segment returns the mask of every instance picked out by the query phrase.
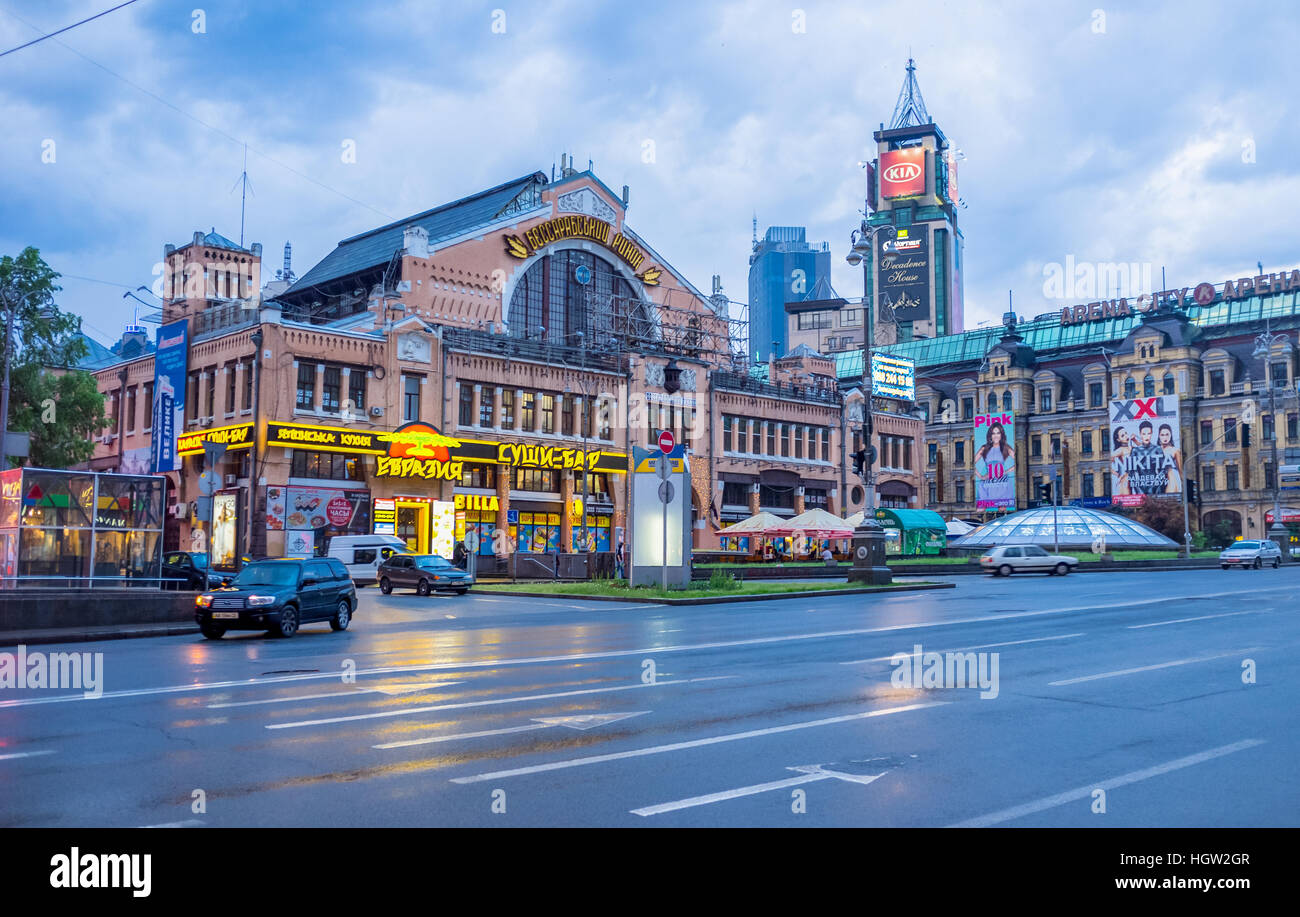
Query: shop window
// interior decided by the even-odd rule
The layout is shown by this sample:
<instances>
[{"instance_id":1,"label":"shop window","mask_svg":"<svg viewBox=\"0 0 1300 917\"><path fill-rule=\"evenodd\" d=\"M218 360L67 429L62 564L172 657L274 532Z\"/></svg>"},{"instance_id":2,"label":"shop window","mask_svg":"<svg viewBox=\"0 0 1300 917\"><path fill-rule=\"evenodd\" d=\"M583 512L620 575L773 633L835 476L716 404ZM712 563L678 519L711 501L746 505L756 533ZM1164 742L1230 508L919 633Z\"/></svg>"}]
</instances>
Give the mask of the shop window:
<instances>
[{"instance_id":1,"label":"shop window","mask_svg":"<svg viewBox=\"0 0 1300 917\"><path fill-rule=\"evenodd\" d=\"M462 474L459 485L467 488L492 489L496 487L495 466L486 464L470 463L464 463L462 467Z\"/></svg>"},{"instance_id":2,"label":"shop window","mask_svg":"<svg viewBox=\"0 0 1300 917\"><path fill-rule=\"evenodd\" d=\"M297 371L296 406L297 410L313 410L315 405L315 392L316 364L308 362L299 362Z\"/></svg>"}]
</instances>

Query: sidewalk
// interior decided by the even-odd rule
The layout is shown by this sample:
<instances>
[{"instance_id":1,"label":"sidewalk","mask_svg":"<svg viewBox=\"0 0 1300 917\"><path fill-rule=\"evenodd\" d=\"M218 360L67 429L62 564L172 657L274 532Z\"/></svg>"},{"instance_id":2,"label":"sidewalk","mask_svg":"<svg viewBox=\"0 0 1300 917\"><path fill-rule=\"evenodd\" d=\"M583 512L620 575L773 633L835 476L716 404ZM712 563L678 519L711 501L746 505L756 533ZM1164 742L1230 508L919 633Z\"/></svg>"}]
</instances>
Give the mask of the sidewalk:
<instances>
[{"instance_id":1,"label":"sidewalk","mask_svg":"<svg viewBox=\"0 0 1300 917\"><path fill-rule=\"evenodd\" d=\"M199 632L197 623L184 623L94 626L77 628L63 627L0 631L0 647L5 646L66 643L191 634L197 636Z\"/></svg>"}]
</instances>

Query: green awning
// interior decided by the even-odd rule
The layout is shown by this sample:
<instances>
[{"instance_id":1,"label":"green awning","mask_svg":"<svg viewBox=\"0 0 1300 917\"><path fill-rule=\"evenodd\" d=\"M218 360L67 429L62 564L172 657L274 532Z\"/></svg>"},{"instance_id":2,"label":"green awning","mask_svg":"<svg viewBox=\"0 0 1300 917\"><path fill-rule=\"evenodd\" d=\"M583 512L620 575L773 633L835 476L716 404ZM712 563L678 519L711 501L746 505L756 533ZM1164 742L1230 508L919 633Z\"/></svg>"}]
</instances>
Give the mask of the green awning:
<instances>
[{"instance_id":1,"label":"green awning","mask_svg":"<svg viewBox=\"0 0 1300 917\"><path fill-rule=\"evenodd\" d=\"M946 535L946 522L937 512L917 509L896 509L878 508L875 513L875 517L882 525L904 531L921 530L934 530Z\"/></svg>"}]
</instances>

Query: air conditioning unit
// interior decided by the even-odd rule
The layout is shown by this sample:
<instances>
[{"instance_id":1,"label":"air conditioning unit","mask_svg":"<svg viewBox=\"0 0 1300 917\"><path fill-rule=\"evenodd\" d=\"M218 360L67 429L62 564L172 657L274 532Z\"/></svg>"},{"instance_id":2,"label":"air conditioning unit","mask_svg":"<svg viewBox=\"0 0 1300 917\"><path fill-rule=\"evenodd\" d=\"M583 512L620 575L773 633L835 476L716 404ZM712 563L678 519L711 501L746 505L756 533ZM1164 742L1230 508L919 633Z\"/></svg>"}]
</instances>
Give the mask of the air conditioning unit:
<instances>
[{"instance_id":1,"label":"air conditioning unit","mask_svg":"<svg viewBox=\"0 0 1300 917\"><path fill-rule=\"evenodd\" d=\"M372 406L369 411L370 415L373 417L382 417L384 413L384 408L380 406Z\"/></svg>"},{"instance_id":2,"label":"air conditioning unit","mask_svg":"<svg viewBox=\"0 0 1300 917\"><path fill-rule=\"evenodd\" d=\"M213 423L213 417L203 417L205 418L200 418L198 422L200 427L211 427Z\"/></svg>"},{"instance_id":3,"label":"air conditioning unit","mask_svg":"<svg viewBox=\"0 0 1300 917\"><path fill-rule=\"evenodd\" d=\"M235 484L237 480L236 474L226 474L224 477L224 482L226 486L230 486Z\"/></svg>"}]
</instances>

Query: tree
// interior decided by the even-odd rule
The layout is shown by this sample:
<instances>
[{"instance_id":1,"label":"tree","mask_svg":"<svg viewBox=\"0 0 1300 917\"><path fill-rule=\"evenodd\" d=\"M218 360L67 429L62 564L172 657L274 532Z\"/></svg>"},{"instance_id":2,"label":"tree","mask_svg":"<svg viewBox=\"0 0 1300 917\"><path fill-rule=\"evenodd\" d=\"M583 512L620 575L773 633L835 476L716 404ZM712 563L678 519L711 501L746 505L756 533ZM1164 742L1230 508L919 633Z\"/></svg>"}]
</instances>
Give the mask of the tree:
<instances>
[{"instance_id":1,"label":"tree","mask_svg":"<svg viewBox=\"0 0 1300 917\"><path fill-rule=\"evenodd\" d=\"M106 424L104 401L91 374L75 368L87 352L79 317L60 311L54 302L59 275L44 262L37 249L28 246L16 257L2 256L0 264L0 319L14 324L6 329L10 335L10 388L8 429L33 435L29 464L47 467L65 467L88 460L94 452L93 436ZM4 342L0 341L0 355L2 359Z\"/></svg>"},{"instance_id":2,"label":"tree","mask_svg":"<svg viewBox=\"0 0 1300 917\"><path fill-rule=\"evenodd\" d=\"M1172 539L1182 545L1184 529L1183 524L1182 503L1176 498L1153 497L1148 495L1143 497L1134 514L1137 521Z\"/></svg>"}]
</instances>

